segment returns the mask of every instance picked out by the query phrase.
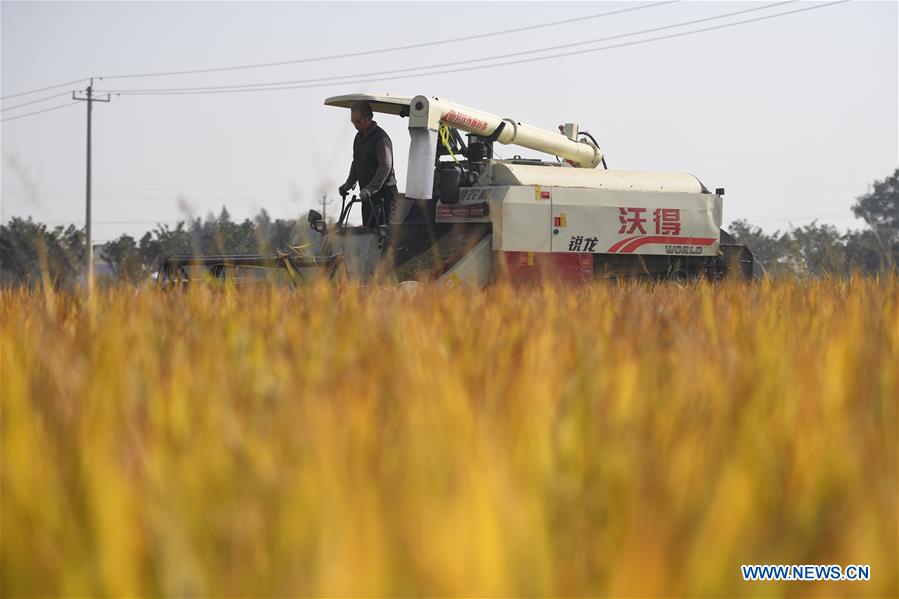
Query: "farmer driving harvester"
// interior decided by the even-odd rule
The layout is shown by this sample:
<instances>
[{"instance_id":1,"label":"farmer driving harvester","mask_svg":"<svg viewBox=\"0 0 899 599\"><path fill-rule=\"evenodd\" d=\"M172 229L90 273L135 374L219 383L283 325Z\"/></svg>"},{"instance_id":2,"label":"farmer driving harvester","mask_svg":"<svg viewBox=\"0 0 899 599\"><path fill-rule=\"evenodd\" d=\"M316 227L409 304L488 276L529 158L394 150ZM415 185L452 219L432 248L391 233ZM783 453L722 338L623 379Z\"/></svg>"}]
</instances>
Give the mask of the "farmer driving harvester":
<instances>
[{"instance_id":1,"label":"farmer driving harvester","mask_svg":"<svg viewBox=\"0 0 899 599\"><path fill-rule=\"evenodd\" d=\"M370 104L365 101L355 101L351 107L351 121L357 131L353 144L353 158L347 181L338 188L340 196L346 196L358 181L360 188L360 197L362 204L363 226L375 226L389 222L389 213L392 208L397 192L396 181L393 166L393 154L392 143L388 135L373 119L373 112ZM383 216L377 214L383 209Z\"/></svg>"}]
</instances>

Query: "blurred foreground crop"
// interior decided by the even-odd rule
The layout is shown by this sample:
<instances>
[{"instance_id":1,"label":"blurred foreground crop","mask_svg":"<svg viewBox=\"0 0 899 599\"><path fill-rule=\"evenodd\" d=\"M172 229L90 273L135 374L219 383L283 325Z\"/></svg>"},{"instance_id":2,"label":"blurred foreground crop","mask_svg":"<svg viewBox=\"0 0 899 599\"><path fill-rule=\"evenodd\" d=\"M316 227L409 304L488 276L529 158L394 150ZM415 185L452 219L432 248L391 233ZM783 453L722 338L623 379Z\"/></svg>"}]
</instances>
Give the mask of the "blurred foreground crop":
<instances>
[{"instance_id":1,"label":"blurred foreground crop","mask_svg":"<svg viewBox=\"0 0 899 599\"><path fill-rule=\"evenodd\" d=\"M341 288L287 292L269 289L218 292L200 288L169 294L123 287L102 291L90 310L77 296L13 290L0 291L0 425L2 457L1 589L4 596L590 595L595 596L897 596L897 398L899 394L899 280L892 278L707 285L597 286L571 291L494 288L484 292ZM871 564L870 582L742 582L741 563Z\"/></svg>"}]
</instances>

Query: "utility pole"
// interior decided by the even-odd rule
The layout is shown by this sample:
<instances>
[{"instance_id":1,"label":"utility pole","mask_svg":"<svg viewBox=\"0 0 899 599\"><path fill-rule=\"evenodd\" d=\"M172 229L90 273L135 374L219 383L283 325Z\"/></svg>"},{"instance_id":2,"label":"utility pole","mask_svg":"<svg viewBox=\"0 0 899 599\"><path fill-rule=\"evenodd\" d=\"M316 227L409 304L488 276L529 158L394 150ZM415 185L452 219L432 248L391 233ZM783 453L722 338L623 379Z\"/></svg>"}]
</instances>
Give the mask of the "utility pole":
<instances>
[{"instance_id":1,"label":"utility pole","mask_svg":"<svg viewBox=\"0 0 899 599\"><path fill-rule=\"evenodd\" d=\"M332 200L326 201L327 199L327 195L323 195L321 202L322 206L322 218L325 223L327 223L326 212L326 205L330 204L334 201Z\"/></svg>"},{"instance_id":2,"label":"utility pole","mask_svg":"<svg viewBox=\"0 0 899 599\"><path fill-rule=\"evenodd\" d=\"M86 239L86 271L88 294L91 295L93 290L93 253L91 229L91 208L92 174L91 160L92 150L92 103L97 102L111 102L108 94L105 99L101 99L93 97L93 78L91 78L84 97L78 97L74 91L72 96L74 100L87 101L87 133L86 156L86 215L85 219Z\"/></svg>"}]
</instances>

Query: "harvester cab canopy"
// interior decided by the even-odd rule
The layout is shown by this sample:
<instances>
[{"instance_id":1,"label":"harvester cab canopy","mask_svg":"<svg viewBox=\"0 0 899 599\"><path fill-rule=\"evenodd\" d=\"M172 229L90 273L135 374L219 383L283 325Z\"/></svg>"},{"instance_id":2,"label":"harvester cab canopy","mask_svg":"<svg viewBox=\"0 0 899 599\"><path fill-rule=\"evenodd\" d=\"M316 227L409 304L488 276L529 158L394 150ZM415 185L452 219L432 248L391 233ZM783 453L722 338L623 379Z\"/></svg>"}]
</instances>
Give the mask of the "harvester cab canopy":
<instances>
[{"instance_id":1,"label":"harvester cab canopy","mask_svg":"<svg viewBox=\"0 0 899 599\"><path fill-rule=\"evenodd\" d=\"M329 98L325 101L325 105L350 109L352 104L357 101L365 101L369 103L374 112L395 115L403 117L409 117L409 109L412 99L411 97L383 95L357 94L349 94Z\"/></svg>"}]
</instances>

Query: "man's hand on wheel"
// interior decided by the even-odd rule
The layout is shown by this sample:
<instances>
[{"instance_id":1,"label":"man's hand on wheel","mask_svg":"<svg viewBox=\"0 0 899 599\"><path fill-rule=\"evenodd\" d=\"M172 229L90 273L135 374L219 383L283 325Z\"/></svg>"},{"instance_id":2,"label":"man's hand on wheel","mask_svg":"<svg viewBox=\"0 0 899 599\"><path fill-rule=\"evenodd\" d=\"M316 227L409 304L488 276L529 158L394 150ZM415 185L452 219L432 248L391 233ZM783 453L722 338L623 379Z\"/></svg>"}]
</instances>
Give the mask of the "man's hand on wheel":
<instances>
[{"instance_id":1,"label":"man's hand on wheel","mask_svg":"<svg viewBox=\"0 0 899 599\"><path fill-rule=\"evenodd\" d=\"M371 192L367 189L362 189L360 193L360 199L364 201L366 201L370 200L371 196Z\"/></svg>"}]
</instances>

